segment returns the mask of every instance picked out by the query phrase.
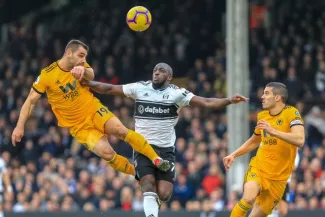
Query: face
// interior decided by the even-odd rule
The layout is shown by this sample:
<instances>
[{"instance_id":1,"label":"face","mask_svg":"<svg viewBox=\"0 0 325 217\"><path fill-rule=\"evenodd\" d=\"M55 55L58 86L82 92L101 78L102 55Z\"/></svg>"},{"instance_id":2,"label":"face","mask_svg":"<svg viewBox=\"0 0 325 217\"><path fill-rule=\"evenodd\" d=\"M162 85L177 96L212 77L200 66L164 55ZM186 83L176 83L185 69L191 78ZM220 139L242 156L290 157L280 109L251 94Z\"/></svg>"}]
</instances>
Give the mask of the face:
<instances>
[{"instance_id":1,"label":"face","mask_svg":"<svg viewBox=\"0 0 325 217\"><path fill-rule=\"evenodd\" d=\"M267 109L266 110L270 109L276 105L276 103L280 101L281 100L281 96L278 95L274 95L272 87L266 87L264 90L264 92L261 98L262 100L262 105L263 109Z\"/></svg>"},{"instance_id":2,"label":"face","mask_svg":"<svg viewBox=\"0 0 325 217\"><path fill-rule=\"evenodd\" d=\"M153 71L153 76L152 80L154 85L158 88L159 88L168 83L171 81L172 77L167 70L162 67L161 67L158 65L157 67L156 65Z\"/></svg>"},{"instance_id":3,"label":"face","mask_svg":"<svg viewBox=\"0 0 325 217\"><path fill-rule=\"evenodd\" d=\"M72 50L70 49L67 50L67 57L70 64L74 66L79 66L83 65L86 61L87 51L84 47L80 46L79 46L76 51L72 52Z\"/></svg>"}]
</instances>

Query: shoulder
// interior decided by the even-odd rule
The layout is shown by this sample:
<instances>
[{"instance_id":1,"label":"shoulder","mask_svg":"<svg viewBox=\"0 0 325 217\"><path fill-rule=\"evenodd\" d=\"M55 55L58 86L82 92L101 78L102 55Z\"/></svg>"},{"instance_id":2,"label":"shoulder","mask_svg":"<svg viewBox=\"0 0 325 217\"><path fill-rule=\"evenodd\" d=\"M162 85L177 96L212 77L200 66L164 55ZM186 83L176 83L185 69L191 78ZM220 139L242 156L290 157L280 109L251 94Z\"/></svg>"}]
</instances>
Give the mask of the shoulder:
<instances>
[{"instance_id":1,"label":"shoulder","mask_svg":"<svg viewBox=\"0 0 325 217\"><path fill-rule=\"evenodd\" d=\"M264 117L270 116L269 111L267 110L264 110L260 111L257 115L258 120L261 119L266 118Z\"/></svg>"},{"instance_id":2,"label":"shoulder","mask_svg":"<svg viewBox=\"0 0 325 217\"><path fill-rule=\"evenodd\" d=\"M139 81L134 84L136 84L142 86L148 86L153 83L151 82L153 81L148 80L150 81Z\"/></svg>"},{"instance_id":3,"label":"shoulder","mask_svg":"<svg viewBox=\"0 0 325 217\"><path fill-rule=\"evenodd\" d=\"M43 73L48 74L51 72L53 72L57 67L58 69L58 65L57 62L54 62L44 68L42 70Z\"/></svg>"},{"instance_id":4,"label":"shoulder","mask_svg":"<svg viewBox=\"0 0 325 217\"><path fill-rule=\"evenodd\" d=\"M285 114L295 114L295 115L300 117L300 113L299 113L298 109L293 106L288 105L286 106L285 106L284 110Z\"/></svg>"},{"instance_id":5,"label":"shoulder","mask_svg":"<svg viewBox=\"0 0 325 217\"><path fill-rule=\"evenodd\" d=\"M171 88L171 89L179 90L182 89L182 88L179 87L173 84L169 84L169 88ZM183 89L184 89L184 88Z\"/></svg>"}]
</instances>

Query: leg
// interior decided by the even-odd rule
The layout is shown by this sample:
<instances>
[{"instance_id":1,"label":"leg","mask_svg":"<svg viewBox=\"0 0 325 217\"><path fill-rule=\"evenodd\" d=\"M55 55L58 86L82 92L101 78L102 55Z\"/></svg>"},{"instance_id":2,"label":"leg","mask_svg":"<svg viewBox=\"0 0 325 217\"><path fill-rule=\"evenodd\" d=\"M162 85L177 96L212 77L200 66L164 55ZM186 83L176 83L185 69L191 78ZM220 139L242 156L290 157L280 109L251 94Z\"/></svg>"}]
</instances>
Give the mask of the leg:
<instances>
[{"instance_id":1,"label":"leg","mask_svg":"<svg viewBox=\"0 0 325 217\"><path fill-rule=\"evenodd\" d=\"M282 217L286 216L288 212L288 204L285 200L281 200L279 203L278 208L279 215Z\"/></svg>"},{"instance_id":2,"label":"leg","mask_svg":"<svg viewBox=\"0 0 325 217\"><path fill-rule=\"evenodd\" d=\"M252 207L257 197L261 191L261 178L257 170L258 169L252 168L254 167L249 167L246 172L244 180L243 196L241 200L236 204L231 213L231 217L245 217L247 213Z\"/></svg>"},{"instance_id":3,"label":"leg","mask_svg":"<svg viewBox=\"0 0 325 217\"><path fill-rule=\"evenodd\" d=\"M119 138L120 139L125 141L131 145L134 150L148 157L154 164L156 166L160 169L164 171L168 170L170 166L168 161L164 160L163 161L149 144L143 136L137 133L136 132L125 127L117 117L114 117L108 120L107 120L104 126L105 133L109 135L111 134Z\"/></svg>"},{"instance_id":4,"label":"leg","mask_svg":"<svg viewBox=\"0 0 325 217\"><path fill-rule=\"evenodd\" d=\"M255 181L252 180L247 182L244 185L244 191L242 199L236 204L232 212L230 217L245 217L247 213L252 207L258 194L259 194L260 190L259 184Z\"/></svg>"},{"instance_id":5,"label":"leg","mask_svg":"<svg viewBox=\"0 0 325 217\"><path fill-rule=\"evenodd\" d=\"M166 202L171 198L173 192L174 184L168 181L163 180L159 180L158 183L157 189L158 195L160 200Z\"/></svg>"},{"instance_id":6,"label":"leg","mask_svg":"<svg viewBox=\"0 0 325 217\"><path fill-rule=\"evenodd\" d=\"M280 216L283 217L287 215L288 211L287 195L289 194L289 185L287 182L286 186L285 191L278 205L278 211Z\"/></svg>"},{"instance_id":7,"label":"leg","mask_svg":"<svg viewBox=\"0 0 325 217\"><path fill-rule=\"evenodd\" d=\"M157 186L156 185L156 180L155 176L157 169L149 159L143 155L136 152L134 152L134 162L136 170L136 179L138 179L140 183L141 189L143 193L143 198L144 202L143 204L144 210L146 217L150 217L155 216L153 217L158 217L159 204L159 200L156 191Z\"/></svg>"},{"instance_id":8,"label":"leg","mask_svg":"<svg viewBox=\"0 0 325 217\"><path fill-rule=\"evenodd\" d=\"M143 194L143 198L144 202L143 203L144 210L146 217L158 217L159 205L159 199L156 193L156 180L154 176L152 175L146 175L140 179L141 188L144 193Z\"/></svg>"},{"instance_id":9,"label":"leg","mask_svg":"<svg viewBox=\"0 0 325 217\"><path fill-rule=\"evenodd\" d=\"M119 171L133 176L135 175L135 170L133 165L124 157L120 155L116 154L116 153L111 146L107 140L107 139L104 135L97 143L94 147L93 152L99 156L107 161L110 166Z\"/></svg>"},{"instance_id":10,"label":"leg","mask_svg":"<svg viewBox=\"0 0 325 217\"><path fill-rule=\"evenodd\" d=\"M173 163L171 163L171 168L166 172L158 171L157 174L157 181L158 181L157 185L157 189L158 195L160 200L166 202L171 198L173 191L174 186L174 182L176 178L175 165L175 147L168 147L166 148L157 148L158 153L165 159L166 159Z\"/></svg>"},{"instance_id":11,"label":"leg","mask_svg":"<svg viewBox=\"0 0 325 217\"><path fill-rule=\"evenodd\" d=\"M251 213L250 213L249 217L265 217L268 215L264 213L258 204L254 204L254 206Z\"/></svg>"}]
</instances>

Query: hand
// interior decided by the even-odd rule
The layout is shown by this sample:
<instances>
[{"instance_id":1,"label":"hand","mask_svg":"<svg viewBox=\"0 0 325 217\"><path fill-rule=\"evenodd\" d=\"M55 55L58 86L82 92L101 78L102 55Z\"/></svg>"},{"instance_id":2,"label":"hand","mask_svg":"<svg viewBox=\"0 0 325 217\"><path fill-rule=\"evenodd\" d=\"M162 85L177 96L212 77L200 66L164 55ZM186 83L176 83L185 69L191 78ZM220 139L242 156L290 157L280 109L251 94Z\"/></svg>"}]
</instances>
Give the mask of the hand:
<instances>
[{"instance_id":1,"label":"hand","mask_svg":"<svg viewBox=\"0 0 325 217\"><path fill-rule=\"evenodd\" d=\"M230 103L232 104L236 104L240 102L248 102L249 99L241 95L237 94L235 95L230 98L229 99Z\"/></svg>"},{"instance_id":2,"label":"hand","mask_svg":"<svg viewBox=\"0 0 325 217\"><path fill-rule=\"evenodd\" d=\"M77 79L80 81L82 80L85 72L85 68L82 66L75 66L71 71L72 75Z\"/></svg>"},{"instance_id":3,"label":"hand","mask_svg":"<svg viewBox=\"0 0 325 217\"><path fill-rule=\"evenodd\" d=\"M229 172L230 167L233 162L235 158L233 155L229 155L225 157L224 156L223 162L227 172L228 170Z\"/></svg>"},{"instance_id":4,"label":"hand","mask_svg":"<svg viewBox=\"0 0 325 217\"><path fill-rule=\"evenodd\" d=\"M15 147L16 146L16 142L20 142L24 134L24 129L21 127L16 126L16 127L13 132L12 135L12 143Z\"/></svg>"},{"instance_id":5,"label":"hand","mask_svg":"<svg viewBox=\"0 0 325 217\"><path fill-rule=\"evenodd\" d=\"M277 130L273 128L268 122L264 120L261 120L257 122L257 124L256 128L260 129L267 133L271 135L274 135L275 131Z\"/></svg>"}]
</instances>

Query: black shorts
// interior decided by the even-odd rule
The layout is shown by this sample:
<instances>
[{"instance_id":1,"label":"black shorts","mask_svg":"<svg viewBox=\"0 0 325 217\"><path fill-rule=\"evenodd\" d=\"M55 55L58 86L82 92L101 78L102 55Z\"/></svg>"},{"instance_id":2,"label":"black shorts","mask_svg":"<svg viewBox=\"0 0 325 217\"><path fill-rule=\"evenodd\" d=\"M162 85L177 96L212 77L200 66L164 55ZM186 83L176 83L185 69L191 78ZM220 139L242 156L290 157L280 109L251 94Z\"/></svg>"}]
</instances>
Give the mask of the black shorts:
<instances>
[{"instance_id":1,"label":"black shorts","mask_svg":"<svg viewBox=\"0 0 325 217\"><path fill-rule=\"evenodd\" d=\"M138 180L147 175L154 175L156 179L156 181L164 180L169 182L174 183L176 178L175 167L175 146L171 147L163 148L153 145L152 146L153 148L162 159L170 161L171 165L170 169L169 170L165 172L160 170L152 163L150 159L143 155L139 153L134 151L133 155L134 163L136 174L135 178Z\"/></svg>"},{"instance_id":2,"label":"black shorts","mask_svg":"<svg viewBox=\"0 0 325 217\"><path fill-rule=\"evenodd\" d=\"M286 203L288 201L289 191L289 183L287 183L286 186L284 193L281 200L285 201Z\"/></svg>"}]
</instances>

